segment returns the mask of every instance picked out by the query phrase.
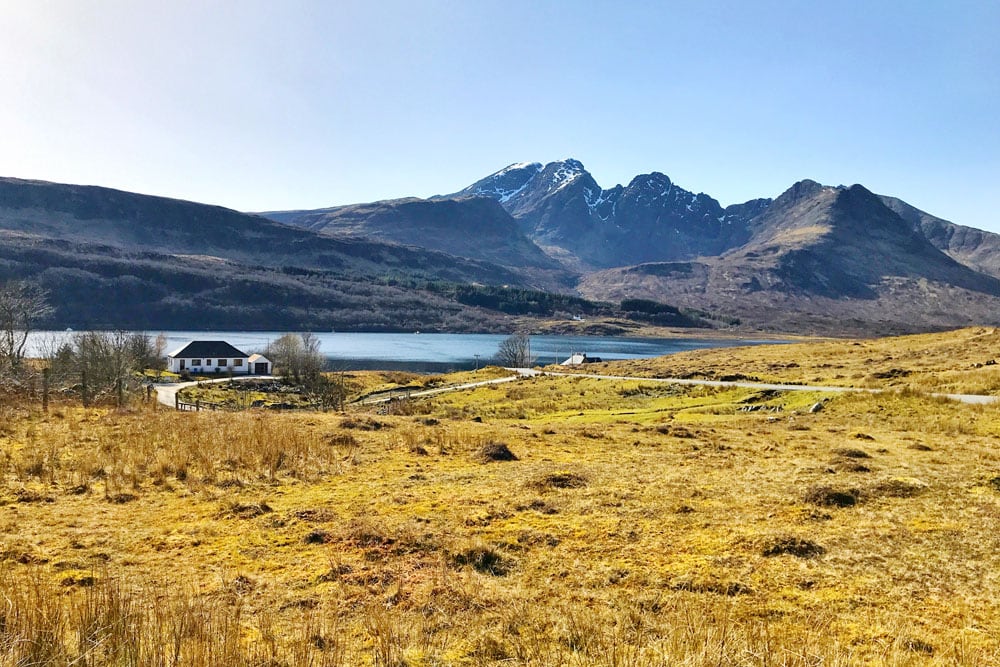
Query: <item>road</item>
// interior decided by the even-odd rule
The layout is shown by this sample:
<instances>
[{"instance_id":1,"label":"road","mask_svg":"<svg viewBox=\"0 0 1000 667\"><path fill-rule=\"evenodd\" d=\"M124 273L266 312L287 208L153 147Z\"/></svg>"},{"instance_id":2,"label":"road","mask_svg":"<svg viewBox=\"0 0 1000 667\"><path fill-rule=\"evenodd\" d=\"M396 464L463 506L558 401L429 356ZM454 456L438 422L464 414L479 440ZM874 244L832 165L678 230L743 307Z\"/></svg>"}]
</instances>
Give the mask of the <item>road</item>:
<instances>
[{"instance_id":1,"label":"road","mask_svg":"<svg viewBox=\"0 0 1000 667\"><path fill-rule=\"evenodd\" d=\"M227 382L231 380L239 381L252 380L270 380L277 379L273 376L254 375L252 376L247 376L206 380L175 383L161 383L153 385L156 392L158 403L173 408L176 406L176 395L178 391L185 388L195 386L199 384Z\"/></svg>"},{"instance_id":2,"label":"road","mask_svg":"<svg viewBox=\"0 0 1000 667\"><path fill-rule=\"evenodd\" d=\"M734 387L758 390L797 391L832 393L844 393L855 392L876 394L891 390L834 386L787 384L680 378L656 378L595 374L553 372L526 368L507 368L516 374L511 376L407 393L405 397L414 398L427 397L450 392L467 390L488 385L502 384L539 376L580 377L603 380L648 382L692 386ZM1000 400L1000 396L965 394L933 393L929 396L944 398L967 404L980 405L992 404ZM175 407L175 394L181 389L199 384L197 382L155 385L158 402L170 407ZM362 400L360 404L369 405L388 402L399 396L381 396ZM273 376L252 376L248 378L226 378L201 382L226 382L230 380L261 379L274 379Z\"/></svg>"},{"instance_id":3,"label":"road","mask_svg":"<svg viewBox=\"0 0 1000 667\"><path fill-rule=\"evenodd\" d=\"M877 394L893 390L887 389L816 385L780 384L740 381L704 380L685 378L653 378L592 374L561 373L531 369L508 369L513 370L524 376L548 375L553 376L585 377L595 379L637 381L686 385L748 388L758 390L797 391L841 393L854 392ZM991 404L1000 400L1000 396L969 394L959 394L931 392L929 396L948 399L967 404Z\"/></svg>"}]
</instances>

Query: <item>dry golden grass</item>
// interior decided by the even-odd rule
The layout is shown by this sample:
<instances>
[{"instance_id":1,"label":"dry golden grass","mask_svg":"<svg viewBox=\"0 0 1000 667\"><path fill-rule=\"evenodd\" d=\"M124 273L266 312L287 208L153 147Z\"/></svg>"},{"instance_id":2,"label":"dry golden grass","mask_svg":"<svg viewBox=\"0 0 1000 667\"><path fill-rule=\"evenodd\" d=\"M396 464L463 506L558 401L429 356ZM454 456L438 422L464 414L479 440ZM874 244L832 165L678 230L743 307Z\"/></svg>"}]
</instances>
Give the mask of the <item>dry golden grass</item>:
<instances>
[{"instance_id":1,"label":"dry golden grass","mask_svg":"<svg viewBox=\"0 0 1000 667\"><path fill-rule=\"evenodd\" d=\"M625 361L587 366L586 372L604 372L640 376L689 377L717 379L730 377L771 382L848 386L863 388L903 388L947 393L1000 394L1000 331L990 328L970 328L951 332L865 340L842 340L761 346L752 348L721 348L688 352L652 360Z\"/></svg>"},{"instance_id":2,"label":"dry golden grass","mask_svg":"<svg viewBox=\"0 0 1000 667\"><path fill-rule=\"evenodd\" d=\"M991 665L1000 663L1000 602L995 595L1000 569L1000 407L961 405L908 392L833 396L819 414L805 411L818 396L547 377L410 402L402 415L176 413L143 409L121 413L56 406L46 417L34 405L0 406L0 665ZM836 357L845 367L864 367L874 341ZM726 351L744 369L775 351ZM885 341L898 359L913 339ZM954 354L959 359L971 333L958 332ZM494 456L503 444L517 457Z\"/></svg>"}]
</instances>

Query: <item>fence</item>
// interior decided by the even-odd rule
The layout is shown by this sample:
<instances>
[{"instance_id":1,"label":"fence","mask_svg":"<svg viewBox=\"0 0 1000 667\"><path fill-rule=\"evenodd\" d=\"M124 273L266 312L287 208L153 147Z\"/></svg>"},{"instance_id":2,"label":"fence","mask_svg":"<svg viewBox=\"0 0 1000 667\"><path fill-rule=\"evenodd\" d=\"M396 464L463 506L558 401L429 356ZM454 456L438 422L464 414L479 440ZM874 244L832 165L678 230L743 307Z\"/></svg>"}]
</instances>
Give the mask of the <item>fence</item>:
<instances>
[{"instance_id":1,"label":"fence","mask_svg":"<svg viewBox=\"0 0 1000 667\"><path fill-rule=\"evenodd\" d=\"M183 402L175 393L175 408L179 411L199 411L203 410L222 411L232 411L235 409L230 406L209 402L204 402L197 400L193 403Z\"/></svg>"}]
</instances>

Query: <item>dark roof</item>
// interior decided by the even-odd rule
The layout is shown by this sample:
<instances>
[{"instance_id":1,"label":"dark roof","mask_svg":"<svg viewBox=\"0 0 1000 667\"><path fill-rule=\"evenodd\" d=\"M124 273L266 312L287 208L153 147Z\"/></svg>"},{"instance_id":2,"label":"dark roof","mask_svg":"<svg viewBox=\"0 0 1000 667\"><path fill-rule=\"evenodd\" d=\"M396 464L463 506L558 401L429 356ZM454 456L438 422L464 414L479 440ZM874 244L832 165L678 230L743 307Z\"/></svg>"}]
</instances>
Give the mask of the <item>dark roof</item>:
<instances>
[{"instance_id":1,"label":"dark roof","mask_svg":"<svg viewBox=\"0 0 1000 667\"><path fill-rule=\"evenodd\" d=\"M247 354L241 351L225 341L192 341L192 342L167 356L174 358L248 358Z\"/></svg>"}]
</instances>

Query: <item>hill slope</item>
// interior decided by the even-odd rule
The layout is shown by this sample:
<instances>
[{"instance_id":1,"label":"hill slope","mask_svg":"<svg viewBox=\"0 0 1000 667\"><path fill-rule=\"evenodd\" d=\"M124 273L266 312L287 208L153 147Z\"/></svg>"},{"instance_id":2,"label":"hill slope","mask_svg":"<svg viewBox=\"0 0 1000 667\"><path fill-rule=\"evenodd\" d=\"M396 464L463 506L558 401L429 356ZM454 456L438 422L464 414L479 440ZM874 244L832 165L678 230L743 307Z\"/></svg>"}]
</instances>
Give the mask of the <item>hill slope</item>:
<instances>
[{"instance_id":1,"label":"hill slope","mask_svg":"<svg viewBox=\"0 0 1000 667\"><path fill-rule=\"evenodd\" d=\"M521 275L493 264L452 257L433 251L353 237L334 238L225 208L104 188L2 178L0 182L0 229L21 232L37 237L85 243L99 243L124 249L181 255L212 256L260 266L293 266L380 275L389 272L441 279L493 283L520 283Z\"/></svg>"},{"instance_id":2,"label":"hill slope","mask_svg":"<svg viewBox=\"0 0 1000 667\"><path fill-rule=\"evenodd\" d=\"M882 202L909 223L936 247L957 261L976 270L1000 278L1000 235L982 230L955 224L922 211L897 198L888 196L880 196Z\"/></svg>"},{"instance_id":3,"label":"hill slope","mask_svg":"<svg viewBox=\"0 0 1000 667\"><path fill-rule=\"evenodd\" d=\"M450 199L429 200L410 198L305 211L268 212L261 215L273 220L333 236L351 236L412 245L507 266L554 270L560 268L559 264L545 254L523 234L517 224L495 199L487 197L473 196Z\"/></svg>"},{"instance_id":4,"label":"hill slope","mask_svg":"<svg viewBox=\"0 0 1000 667\"><path fill-rule=\"evenodd\" d=\"M420 288L429 282L533 285L530 275L487 262L460 258L440 252L352 237L332 237L219 207L103 188L0 178L0 281L21 278L34 279L50 290L57 313L53 324L75 327L183 328L234 327L251 329L460 330L507 330L505 315L461 304L440 292Z\"/></svg>"}]
</instances>

